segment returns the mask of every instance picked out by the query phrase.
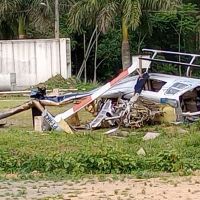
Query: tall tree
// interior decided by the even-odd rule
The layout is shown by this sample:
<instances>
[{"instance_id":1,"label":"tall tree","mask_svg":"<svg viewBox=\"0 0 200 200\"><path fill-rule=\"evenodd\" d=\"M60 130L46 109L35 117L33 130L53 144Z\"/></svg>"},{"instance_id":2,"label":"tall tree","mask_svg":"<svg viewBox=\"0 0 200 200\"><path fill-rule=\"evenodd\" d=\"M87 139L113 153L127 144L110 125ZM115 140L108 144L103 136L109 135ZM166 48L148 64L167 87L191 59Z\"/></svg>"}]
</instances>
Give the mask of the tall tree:
<instances>
[{"instance_id":1,"label":"tall tree","mask_svg":"<svg viewBox=\"0 0 200 200\"><path fill-rule=\"evenodd\" d=\"M18 37L21 38L25 38L27 29L30 23L33 23L36 27L40 27L45 26L46 23L47 25L47 17L50 12L49 0L42 1L44 0L0 0L0 17L3 18L7 19L9 17L10 21L11 19L12 24L17 24L18 33Z\"/></svg>"},{"instance_id":2,"label":"tall tree","mask_svg":"<svg viewBox=\"0 0 200 200\"><path fill-rule=\"evenodd\" d=\"M177 35L177 45L176 43L177 49L174 49L180 51L178 52L185 51L187 48L187 51L191 51L190 47L189 46L194 48L195 46L194 37L197 32L198 32L200 25L200 21L199 17L200 17L198 8L197 8L196 4L193 4L189 3L187 4L183 4L177 8L177 12L175 13L167 13L169 12L161 13L157 13L151 16L150 16L154 29L156 29L159 31L163 31L163 32L165 36L167 32L172 38L173 36L169 33L173 32L172 33ZM189 44L186 48L186 43L187 45L189 42Z\"/></svg>"},{"instance_id":3,"label":"tall tree","mask_svg":"<svg viewBox=\"0 0 200 200\"><path fill-rule=\"evenodd\" d=\"M165 10L174 9L182 0L79 0L70 8L70 25L74 27L77 30L81 31L83 23L85 26L98 25L99 31L106 32L110 26L114 24L117 16L120 16L121 20L122 34L122 45L121 49L122 57L122 62L123 68L129 67L131 62L130 56L129 37L129 31L128 33L129 28L134 29L139 26L141 16L144 11L155 10Z\"/></svg>"}]
</instances>

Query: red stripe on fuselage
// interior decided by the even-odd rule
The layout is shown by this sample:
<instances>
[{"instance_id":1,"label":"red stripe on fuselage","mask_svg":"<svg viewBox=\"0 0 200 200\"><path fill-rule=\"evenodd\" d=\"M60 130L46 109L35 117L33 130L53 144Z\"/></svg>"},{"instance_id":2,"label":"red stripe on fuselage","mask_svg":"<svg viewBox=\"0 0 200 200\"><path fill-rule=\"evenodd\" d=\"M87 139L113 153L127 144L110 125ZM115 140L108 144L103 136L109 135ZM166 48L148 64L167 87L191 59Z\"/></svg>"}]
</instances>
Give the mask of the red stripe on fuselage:
<instances>
[{"instance_id":1,"label":"red stripe on fuselage","mask_svg":"<svg viewBox=\"0 0 200 200\"><path fill-rule=\"evenodd\" d=\"M79 103L74 105L73 108L73 109L75 113L78 109L79 110L84 107L88 104L93 101L91 97L92 96L89 96L83 100ZM121 73L115 78L110 82L110 86L112 86L116 83L121 80L125 77L128 76L128 69L127 69Z\"/></svg>"},{"instance_id":2,"label":"red stripe on fuselage","mask_svg":"<svg viewBox=\"0 0 200 200\"><path fill-rule=\"evenodd\" d=\"M74 105L73 108L74 112L75 112L83 107L87 104L91 102L92 100L91 96L89 96L84 99L79 103Z\"/></svg>"},{"instance_id":3,"label":"red stripe on fuselage","mask_svg":"<svg viewBox=\"0 0 200 200\"><path fill-rule=\"evenodd\" d=\"M128 76L128 69L127 69L121 73L115 78L110 82L110 84L111 86L115 84L117 82L121 80L125 77Z\"/></svg>"}]
</instances>

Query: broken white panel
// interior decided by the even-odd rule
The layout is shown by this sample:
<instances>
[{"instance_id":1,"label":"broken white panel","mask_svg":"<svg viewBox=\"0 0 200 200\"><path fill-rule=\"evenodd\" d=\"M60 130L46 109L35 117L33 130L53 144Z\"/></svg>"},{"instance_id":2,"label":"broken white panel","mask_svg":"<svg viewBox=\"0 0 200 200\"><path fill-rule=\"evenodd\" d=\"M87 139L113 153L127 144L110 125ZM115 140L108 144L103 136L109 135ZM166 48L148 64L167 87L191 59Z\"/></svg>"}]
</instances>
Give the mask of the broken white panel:
<instances>
[{"instance_id":1,"label":"broken white panel","mask_svg":"<svg viewBox=\"0 0 200 200\"><path fill-rule=\"evenodd\" d=\"M150 56L148 55L135 55L137 56L132 56L132 65L137 66L138 66L139 69L140 61L141 63L143 65L141 67L144 69L148 69L150 67L151 61L145 60L143 60L139 61L141 60L138 58L148 58L149 60Z\"/></svg>"}]
</instances>

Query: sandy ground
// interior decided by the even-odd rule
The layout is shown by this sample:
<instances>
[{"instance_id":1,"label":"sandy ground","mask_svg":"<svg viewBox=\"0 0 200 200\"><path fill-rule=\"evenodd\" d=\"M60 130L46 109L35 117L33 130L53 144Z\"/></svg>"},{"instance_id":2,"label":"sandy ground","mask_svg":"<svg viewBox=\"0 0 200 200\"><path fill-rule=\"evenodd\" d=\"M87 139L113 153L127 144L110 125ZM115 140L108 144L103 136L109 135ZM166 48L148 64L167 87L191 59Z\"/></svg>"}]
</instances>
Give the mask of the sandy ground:
<instances>
[{"instance_id":1,"label":"sandy ground","mask_svg":"<svg viewBox=\"0 0 200 200\"><path fill-rule=\"evenodd\" d=\"M141 179L108 180L103 182L93 179L85 180L87 179L76 182L66 181L61 182L45 181L0 181L0 200L17 199L35 199L56 200L54 199L77 200L81 199L90 200L129 200L127 199L139 200L200 200L200 176L193 176L191 177L174 177L149 179L145 180Z\"/></svg>"}]
</instances>

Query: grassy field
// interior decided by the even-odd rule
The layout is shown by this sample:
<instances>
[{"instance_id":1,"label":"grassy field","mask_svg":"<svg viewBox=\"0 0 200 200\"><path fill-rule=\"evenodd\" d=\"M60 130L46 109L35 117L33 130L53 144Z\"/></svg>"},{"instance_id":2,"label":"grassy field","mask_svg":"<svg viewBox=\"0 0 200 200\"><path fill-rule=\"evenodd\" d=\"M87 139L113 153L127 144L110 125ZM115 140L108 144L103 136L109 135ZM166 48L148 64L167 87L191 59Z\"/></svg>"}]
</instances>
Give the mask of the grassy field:
<instances>
[{"instance_id":1,"label":"grassy field","mask_svg":"<svg viewBox=\"0 0 200 200\"><path fill-rule=\"evenodd\" d=\"M89 132L81 131L71 135L61 132L51 132L39 133L33 132L31 114L30 110L14 116L7 119L7 126L0 128L0 170L1 178L5 178L6 174L14 174L21 178L47 178L56 177L59 179L70 176L75 177L79 177L85 175L114 174L112 175L123 174L130 174L139 177L150 177L160 173L176 173L182 175L186 175L200 169L200 127L199 123L179 126L174 126L165 124L157 126L150 126L135 130L125 129L120 131L120 136L108 136L104 134L105 130L101 130ZM0 109L3 110L17 105L26 100L21 98L17 100L0 100ZM147 141L143 141L143 137L147 131L152 131L162 133L159 137L154 140ZM146 155L142 156L137 155L137 151L141 148L145 149ZM88 116L83 110L80 114L86 121ZM51 112L55 114L61 110L51 108ZM62 111L67 108L61 108ZM126 137L120 137L124 135L125 133Z\"/></svg>"}]
</instances>

